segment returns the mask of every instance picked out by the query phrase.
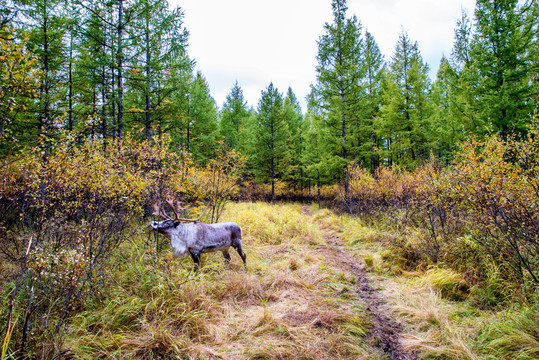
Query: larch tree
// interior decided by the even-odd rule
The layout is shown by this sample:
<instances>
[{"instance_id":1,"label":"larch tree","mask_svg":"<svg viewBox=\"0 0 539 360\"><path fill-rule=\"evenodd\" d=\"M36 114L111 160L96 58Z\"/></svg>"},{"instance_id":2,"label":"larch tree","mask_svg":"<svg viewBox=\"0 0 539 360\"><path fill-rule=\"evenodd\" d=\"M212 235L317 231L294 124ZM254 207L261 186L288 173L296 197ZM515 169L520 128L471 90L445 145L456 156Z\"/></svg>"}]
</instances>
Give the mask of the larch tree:
<instances>
[{"instance_id":1,"label":"larch tree","mask_svg":"<svg viewBox=\"0 0 539 360\"><path fill-rule=\"evenodd\" d=\"M303 173L302 154L304 147L302 134L305 129L305 125L301 108L296 96L290 87L289 87L287 91L283 106L283 116L289 131L290 161L288 167L288 180L295 185L301 180L301 174Z\"/></svg>"},{"instance_id":2,"label":"larch tree","mask_svg":"<svg viewBox=\"0 0 539 360\"><path fill-rule=\"evenodd\" d=\"M350 153L353 149L353 144L350 140L350 129L356 119L354 118L358 105L361 100L358 96L364 75L364 68L361 63L363 44L361 31L362 27L355 15L349 18L345 15L348 9L346 0L332 0L333 22L324 24L325 33L318 39L318 48L316 72L317 76L316 83L311 86L311 100L310 104L318 108L312 110L325 118L324 125L326 134L323 145L327 153L331 155L323 166L332 167L332 172L340 172L344 180L345 196L348 200L349 191L348 166Z\"/></svg>"},{"instance_id":3,"label":"larch tree","mask_svg":"<svg viewBox=\"0 0 539 360\"><path fill-rule=\"evenodd\" d=\"M375 122L376 117L379 116L382 100L382 80L385 63L379 48L372 34L366 31L363 46L363 56L362 61L365 73L362 86L363 95L363 101L359 103L360 106L357 112L359 117L357 131L356 135L359 159L363 162L362 166L369 167L373 173L378 166L379 160L377 152L378 144L378 139L376 135Z\"/></svg>"},{"instance_id":4,"label":"larch tree","mask_svg":"<svg viewBox=\"0 0 539 360\"><path fill-rule=\"evenodd\" d=\"M537 66L537 60L532 58L529 49L537 38L537 28L539 24L539 15L535 1L501 0L477 0L475 12L475 24L476 28L472 52L472 59L479 74L480 80L476 95L481 109L480 115L484 121L490 125L504 137L514 132L524 132L534 110L534 104L532 98L538 94L539 90L536 83L531 82L529 76L533 66Z\"/></svg>"},{"instance_id":5,"label":"larch tree","mask_svg":"<svg viewBox=\"0 0 539 360\"><path fill-rule=\"evenodd\" d=\"M64 112L61 106L62 90L65 80L65 62L66 47L64 41L64 36L66 31L63 1L57 0L37 0L25 4L24 11L25 21L28 21L28 28L30 36L28 43L28 47L37 57L41 73L41 81L36 112L38 120L39 131L44 149L45 160L50 149L50 143L53 131L53 123Z\"/></svg>"},{"instance_id":6,"label":"larch tree","mask_svg":"<svg viewBox=\"0 0 539 360\"><path fill-rule=\"evenodd\" d=\"M271 181L272 190L271 195L272 202L275 202L275 180L279 178L286 178L290 156L289 142L289 130L283 115L283 97L274 86L272 82L266 89L262 91L257 110L257 114L253 130L253 146L249 155L253 173L258 181L263 182Z\"/></svg>"},{"instance_id":7,"label":"larch tree","mask_svg":"<svg viewBox=\"0 0 539 360\"><path fill-rule=\"evenodd\" d=\"M225 146L230 149L240 150L245 149L245 139L243 139L241 135L246 127L246 123L250 115L244 97L243 91L237 81L227 96L220 113L219 132L224 141Z\"/></svg>"},{"instance_id":8,"label":"larch tree","mask_svg":"<svg viewBox=\"0 0 539 360\"><path fill-rule=\"evenodd\" d=\"M215 101L211 95L209 87L206 80L199 71L190 87L188 102L188 116L185 123L186 126L184 142L185 150L190 153L195 161L200 164L206 164L215 155L218 145L217 136L218 138L218 116Z\"/></svg>"},{"instance_id":9,"label":"larch tree","mask_svg":"<svg viewBox=\"0 0 539 360\"><path fill-rule=\"evenodd\" d=\"M186 56L188 33L183 24L184 12L178 7L170 11L168 1L156 0L142 0L139 4L141 14L140 18L133 22L132 27L135 34L133 42L136 62L131 72L131 85L134 90L138 90L140 95L135 98L132 107L134 113L143 115L144 136L149 144L155 131L153 124L158 117L168 110L171 94L175 90L171 83L166 81L166 77L170 74L171 68L180 66L189 67L189 62Z\"/></svg>"},{"instance_id":10,"label":"larch tree","mask_svg":"<svg viewBox=\"0 0 539 360\"><path fill-rule=\"evenodd\" d=\"M423 159L429 156L429 120L430 112L428 100L428 94L430 86L430 81L428 77L428 67L423 61L418 48L417 42L413 43L405 32L402 32L396 45L394 54L388 70L384 88L384 98L381 121L379 122L378 135L386 140L385 157L386 164L390 165L396 163L406 166L415 166L418 160Z\"/></svg>"}]
</instances>

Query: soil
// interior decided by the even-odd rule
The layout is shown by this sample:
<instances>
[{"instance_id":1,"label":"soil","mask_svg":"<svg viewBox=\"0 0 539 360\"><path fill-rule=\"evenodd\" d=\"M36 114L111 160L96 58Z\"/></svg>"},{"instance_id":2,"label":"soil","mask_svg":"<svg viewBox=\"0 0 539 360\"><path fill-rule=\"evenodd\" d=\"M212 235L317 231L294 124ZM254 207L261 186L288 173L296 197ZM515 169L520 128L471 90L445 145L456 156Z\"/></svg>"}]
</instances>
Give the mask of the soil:
<instances>
[{"instance_id":1,"label":"soil","mask_svg":"<svg viewBox=\"0 0 539 360\"><path fill-rule=\"evenodd\" d=\"M346 250L346 247L340 239L325 232L326 245L320 247L320 253L332 264L338 269L346 273L352 274L357 280L357 288L354 290L358 298L365 306L370 315L373 325L373 329L368 340L375 348L379 349L381 358L399 360L413 360L417 359L416 354L404 350L400 341L402 336L403 326L400 322L392 318L386 307L386 303L382 297L381 291L377 290L376 281L370 278L365 269L365 267L359 260ZM312 215L308 208L305 207L300 210L306 215Z\"/></svg>"}]
</instances>

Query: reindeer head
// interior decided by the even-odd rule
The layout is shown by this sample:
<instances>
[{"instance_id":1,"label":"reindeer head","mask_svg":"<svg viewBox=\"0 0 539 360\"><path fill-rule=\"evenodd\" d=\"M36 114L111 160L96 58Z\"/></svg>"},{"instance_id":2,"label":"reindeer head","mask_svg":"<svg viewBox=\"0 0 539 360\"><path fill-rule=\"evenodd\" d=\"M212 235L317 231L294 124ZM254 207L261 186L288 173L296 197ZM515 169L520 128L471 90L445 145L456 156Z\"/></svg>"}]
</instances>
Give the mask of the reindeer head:
<instances>
[{"instance_id":1,"label":"reindeer head","mask_svg":"<svg viewBox=\"0 0 539 360\"><path fill-rule=\"evenodd\" d=\"M149 226L154 230L169 237L170 237L170 234L171 230L175 229L179 224L179 222L176 222L170 219L166 219L168 220L158 221L154 221L150 222Z\"/></svg>"},{"instance_id":2,"label":"reindeer head","mask_svg":"<svg viewBox=\"0 0 539 360\"><path fill-rule=\"evenodd\" d=\"M158 216L164 219L163 221L152 221L149 225L155 230L169 237L172 231L178 227L182 222L197 222L203 216L210 206L210 203L208 205L201 215L194 219L185 219L179 217L173 200L168 198L166 201L169 206L172 210L175 216L174 219L170 217L164 212L160 208L160 207L156 202L153 206L154 210L153 215ZM180 208L180 210L185 210L185 208Z\"/></svg>"}]
</instances>

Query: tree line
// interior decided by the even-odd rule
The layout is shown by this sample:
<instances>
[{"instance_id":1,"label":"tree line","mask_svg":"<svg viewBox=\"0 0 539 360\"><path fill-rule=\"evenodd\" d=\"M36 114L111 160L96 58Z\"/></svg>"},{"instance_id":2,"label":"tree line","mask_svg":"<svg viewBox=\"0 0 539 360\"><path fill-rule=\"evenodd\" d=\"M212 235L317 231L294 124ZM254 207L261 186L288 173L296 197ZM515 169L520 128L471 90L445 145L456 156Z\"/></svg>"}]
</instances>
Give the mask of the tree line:
<instances>
[{"instance_id":1,"label":"tree line","mask_svg":"<svg viewBox=\"0 0 539 360\"><path fill-rule=\"evenodd\" d=\"M381 167L394 166L411 170L432 156L450 161L459 143L471 134L481 137L495 132L508 139L512 134L524 135L538 106L539 47L538 34L539 4L531 0L477 0L474 15L463 13L454 30L454 45L450 56L442 58L436 79L431 80L417 43L402 31L391 59L384 59L373 35L364 28L356 15L348 15L347 0L332 0L333 20L325 24L318 42L316 77L308 97L308 109L304 114L292 89L282 93L271 83L262 92L256 109L248 107L239 83L235 83L220 110L216 105L203 74L194 72L195 61L188 56L188 31L183 23L184 13L180 7L172 8L163 0L113 0L106 2L83 0L68 2L57 0L1 0L2 75L0 153L5 156L26 145L39 143L45 159L59 131L71 132L82 139L102 139L105 152L108 140L122 139L127 135L152 144L168 136L170 151L189 153L195 162L204 165L222 148L238 151L247 158L248 171L245 176L262 183L271 183L273 199L276 180L300 188L309 178L325 185L343 181L347 195L349 170L352 165L363 167L374 173Z\"/></svg>"}]
</instances>

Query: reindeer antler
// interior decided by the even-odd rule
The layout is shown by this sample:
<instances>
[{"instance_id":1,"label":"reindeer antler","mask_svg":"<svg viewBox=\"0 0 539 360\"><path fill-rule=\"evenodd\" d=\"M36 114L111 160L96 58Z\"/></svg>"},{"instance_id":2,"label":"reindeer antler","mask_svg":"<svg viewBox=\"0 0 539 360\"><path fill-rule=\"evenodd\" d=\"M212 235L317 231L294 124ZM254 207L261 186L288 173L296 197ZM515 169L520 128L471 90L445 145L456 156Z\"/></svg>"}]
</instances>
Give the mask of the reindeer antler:
<instances>
[{"instance_id":1,"label":"reindeer antler","mask_svg":"<svg viewBox=\"0 0 539 360\"><path fill-rule=\"evenodd\" d=\"M152 215L161 217L162 218L166 220L172 220L172 218L171 218L163 212L162 212L158 203L154 203L153 206L154 211L152 214Z\"/></svg>"},{"instance_id":2,"label":"reindeer antler","mask_svg":"<svg viewBox=\"0 0 539 360\"><path fill-rule=\"evenodd\" d=\"M189 222L197 222L207 211L210 207L211 203L209 203L201 214L201 215L196 218L192 219L190 219L180 218L179 216L173 200L170 198L166 198L166 202L172 210L175 216L175 218L174 219L165 214L160 208L160 207L156 202L153 206L154 210L153 215L158 216L166 220L180 221ZM185 210L185 208L180 208L180 210Z\"/></svg>"},{"instance_id":3,"label":"reindeer antler","mask_svg":"<svg viewBox=\"0 0 539 360\"><path fill-rule=\"evenodd\" d=\"M179 218L176 213L175 211L174 211L176 215L176 221L192 222L196 222L204 216L204 215L210 207L211 205L211 201L197 218L193 219L189 219ZM168 204L168 201L167 202ZM170 206L170 203L169 204Z\"/></svg>"}]
</instances>

